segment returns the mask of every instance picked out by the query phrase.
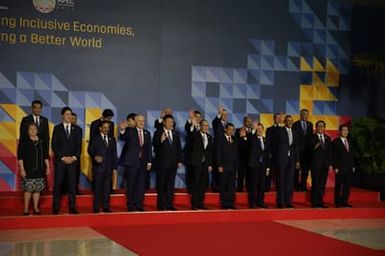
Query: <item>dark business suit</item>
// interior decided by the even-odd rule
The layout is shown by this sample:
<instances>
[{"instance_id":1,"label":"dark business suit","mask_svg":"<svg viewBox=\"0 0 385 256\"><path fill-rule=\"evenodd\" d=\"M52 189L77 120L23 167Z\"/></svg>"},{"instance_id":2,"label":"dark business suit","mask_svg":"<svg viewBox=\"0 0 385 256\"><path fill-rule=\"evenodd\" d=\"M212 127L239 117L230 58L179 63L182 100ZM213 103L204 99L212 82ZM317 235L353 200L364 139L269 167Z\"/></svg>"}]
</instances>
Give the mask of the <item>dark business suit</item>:
<instances>
[{"instance_id":1,"label":"dark business suit","mask_svg":"<svg viewBox=\"0 0 385 256\"><path fill-rule=\"evenodd\" d=\"M103 202L103 209L107 211L110 207L110 192L112 181L112 174L114 169L117 170L118 161L117 160L117 152L116 141L114 137L110 137L106 136L108 143L105 142L104 135L102 136L99 132L99 135L95 135L89 144L88 148L88 152L92 159L92 169L94 188L93 211L99 211L99 205L102 198ZM96 156L100 156L103 158L102 163L97 163L95 159Z\"/></svg>"},{"instance_id":2,"label":"dark business suit","mask_svg":"<svg viewBox=\"0 0 385 256\"><path fill-rule=\"evenodd\" d=\"M266 138L268 146L270 150L271 165L271 169L269 174L266 178L266 186L265 191L267 192L271 190L271 185L273 180L276 182L274 179L276 178L278 166L277 168L276 152L277 154L277 139L278 131L282 128L277 125L273 125L273 126L267 128L266 131Z\"/></svg>"},{"instance_id":3,"label":"dark business suit","mask_svg":"<svg viewBox=\"0 0 385 256\"><path fill-rule=\"evenodd\" d=\"M49 148L49 125L48 120L46 117L40 116L39 119L38 132L38 136L40 140L44 143L46 148ZM29 115L24 117L23 118L20 125L20 138L18 139L22 140L28 137L28 126L30 123L34 123L34 119L32 114Z\"/></svg>"},{"instance_id":4,"label":"dark business suit","mask_svg":"<svg viewBox=\"0 0 385 256\"><path fill-rule=\"evenodd\" d=\"M295 173L294 184L296 190L300 190L305 191L307 188L307 182L310 166L310 151L308 147L310 139L313 133L313 125L310 121L306 121L305 130L302 126L302 122L303 121L299 120L293 123L293 129L297 132L299 140L300 163L300 170L296 169ZM298 174L301 173L301 175Z\"/></svg>"},{"instance_id":5,"label":"dark business suit","mask_svg":"<svg viewBox=\"0 0 385 256\"><path fill-rule=\"evenodd\" d=\"M161 139L164 129L156 131L153 138L153 142L154 150L156 157L155 164L156 162L156 177L157 199L157 206L159 210L172 209L174 208L173 200L174 196L175 178L178 167L178 163L182 162L182 151L180 138L177 132L172 131L172 142L168 138L162 142Z\"/></svg>"},{"instance_id":6,"label":"dark business suit","mask_svg":"<svg viewBox=\"0 0 385 256\"><path fill-rule=\"evenodd\" d=\"M354 150L349 140L347 140L348 146L347 149L340 137L339 137L334 140L332 145L333 149L333 167L339 171L335 176L334 201L337 207L340 206L344 206L348 204L348 202L350 191L351 179L353 171L354 165Z\"/></svg>"},{"instance_id":7,"label":"dark business suit","mask_svg":"<svg viewBox=\"0 0 385 256\"><path fill-rule=\"evenodd\" d=\"M238 192L242 192L244 187L245 179L246 174L248 169L248 165L250 154L250 142L247 138L247 136L251 135L251 129L247 129L246 133L246 137L242 138L240 135L240 128L236 130L235 135L236 139L238 142L238 149L239 167L237 171L237 190ZM247 178L246 180L246 187L247 185Z\"/></svg>"},{"instance_id":8,"label":"dark business suit","mask_svg":"<svg viewBox=\"0 0 385 256\"><path fill-rule=\"evenodd\" d=\"M58 213L60 206L60 198L63 185L65 178L67 179L67 185L69 200L69 210L76 210L76 181L78 162L80 160L82 143L82 130L78 126L72 125L71 126L70 136L68 138L67 136L63 122L55 126L52 137L52 149L55 155L55 169L54 176L53 199L53 211ZM70 164L65 164L61 159L69 156L74 156L78 159L76 161Z\"/></svg>"},{"instance_id":9,"label":"dark business suit","mask_svg":"<svg viewBox=\"0 0 385 256\"><path fill-rule=\"evenodd\" d=\"M191 130L192 122L188 120L185 125L186 139L183 151L185 158L185 179L186 187L188 192L191 193L191 189L192 183L191 185L192 179L192 167L190 163L190 159L192 144L191 140L192 138L191 134L200 130L196 127L198 126L193 127L193 130Z\"/></svg>"},{"instance_id":10,"label":"dark business suit","mask_svg":"<svg viewBox=\"0 0 385 256\"><path fill-rule=\"evenodd\" d=\"M260 138L256 135L250 135L248 138L250 142L250 149L248 165L249 167L246 177L247 177L248 197L249 207L264 206L264 197L266 181L266 169L270 167L270 155L269 146L266 139L262 137ZM261 138L263 141L263 145L262 147Z\"/></svg>"},{"instance_id":11,"label":"dark business suit","mask_svg":"<svg viewBox=\"0 0 385 256\"><path fill-rule=\"evenodd\" d=\"M299 142L297 134L292 128L291 130L293 138L291 145L289 143L289 134L286 127L281 127L277 133L277 139L276 158L278 170L277 171L277 198L276 202L278 207L283 206L289 206L292 204L293 190L293 184L295 168L295 164L299 161Z\"/></svg>"},{"instance_id":12,"label":"dark business suit","mask_svg":"<svg viewBox=\"0 0 385 256\"><path fill-rule=\"evenodd\" d=\"M238 159L238 143L233 135L231 139L231 143L228 141L224 134L218 138L217 137L215 148L215 154L216 164L217 168L223 167L223 172L219 174L220 198L221 207L226 208L233 207L235 200L235 186L236 172L238 168L239 164Z\"/></svg>"},{"instance_id":13,"label":"dark business suit","mask_svg":"<svg viewBox=\"0 0 385 256\"><path fill-rule=\"evenodd\" d=\"M124 141L124 143L118 163L124 167L124 174L126 178L126 185L127 207L130 211L134 206L137 208L143 208L143 204L145 189L145 179L147 164L152 162L152 154L151 137L150 132L143 128L143 146L140 145L138 129L136 128L126 128L124 133L120 135L120 139Z\"/></svg>"},{"instance_id":14,"label":"dark business suit","mask_svg":"<svg viewBox=\"0 0 385 256\"><path fill-rule=\"evenodd\" d=\"M188 153L189 164L191 168L191 205L192 209L200 208L204 208L204 201L205 191L207 187L208 179L208 167L213 165L213 139L210 134L206 134L207 139L207 143L206 148L204 144L203 136L200 131L195 130L188 134L190 142L190 149Z\"/></svg>"},{"instance_id":15,"label":"dark business suit","mask_svg":"<svg viewBox=\"0 0 385 256\"><path fill-rule=\"evenodd\" d=\"M92 140L95 135L99 135L100 134L100 130L99 128L102 121L101 117L100 119L97 119L91 122L90 127L90 135L89 137L90 141ZM114 132L115 128L114 123L115 122L109 121L110 125L110 129L108 134L109 138L115 137L114 136Z\"/></svg>"},{"instance_id":16,"label":"dark business suit","mask_svg":"<svg viewBox=\"0 0 385 256\"><path fill-rule=\"evenodd\" d=\"M317 133L314 133L310 139L309 143L309 147L311 151L311 175L312 181L311 198L311 202L313 206L323 206L323 197L325 190L327 180L328 172L328 168L332 163L332 143L330 137L324 133L324 143L322 143ZM322 144L319 147L315 149L315 147L318 143Z\"/></svg>"},{"instance_id":17,"label":"dark business suit","mask_svg":"<svg viewBox=\"0 0 385 256\"><path fill-rule=\"evenodd\" d=\"M212 121L213 132L214 140L214 152L217 143L217 139L224 135L226 123L228 122L222 121L217 115ZM215 153L214 154L214 167L211 176L211 186L212 190L218 192L220 188L219 187L219 176L216 164Z\"/></svg>"}]
</instances>

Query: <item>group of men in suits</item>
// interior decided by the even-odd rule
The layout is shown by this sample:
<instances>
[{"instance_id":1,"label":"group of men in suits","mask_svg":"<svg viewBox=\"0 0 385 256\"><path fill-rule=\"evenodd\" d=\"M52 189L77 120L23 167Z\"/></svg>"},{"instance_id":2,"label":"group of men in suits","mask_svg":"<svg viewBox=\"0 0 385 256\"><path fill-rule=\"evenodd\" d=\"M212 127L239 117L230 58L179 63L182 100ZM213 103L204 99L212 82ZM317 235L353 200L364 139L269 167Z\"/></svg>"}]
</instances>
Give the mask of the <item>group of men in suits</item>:
<instances>
[{"instance_id":1,"label":"group of men in suits","mask_svg":"<svg viewBox=\"0 0 385 256\"><path fill-rule=\"evenodd\" d=\"M264 201L264 192L270 190L273 180L277 189L276 208L293 208L292 199L294 189L307 192L307 180L310 170L312 180L311 189L311 202L313 207L326 207L323 200L328 172L334 169L336 174L335 203L337 207L351 207L348 202L351 176L354 169L354 163L352 146L348 136L349 131L346 125L340 126L340 136L333 141L325 132L326 122L317 121L313 134L313 124L308 121L309 111L303 108L300 113L300 120L293 122L292 116L279 113L273 114L274 124L266 129L266 137L264 137L264 127L262 123L255 122L249 117L244 117L244 126L236 130L233 124L229 123L227 110L220 107L217 115L212 122L213 136L209 132L209 124L199 111L191 111L185 125L186 143L182 150L180 134L176 131L171 109L165 108L161 117L155 121L156 131L152 138L149 131L145 129L145 119L144 115L129 114L126 120L119 125L118 136L123 143L122 151L118 159L117 144L114 134L113 112L108 109L104 110L101 118L91 122L88 152L92 160L92 170L94 197L93 204L93 212L98 213L101 207L104 212L111 212L109 204L113 172L117 171L119 165L123 167L128 211L144 211L143 201L149 170L156 169L157 210L176 210L173 204L175 180L177 169L184 163L186 167L187 188L191 195L191 210L207 209L204 203L205 192L209 185L209 174L211 173L211 188L220 192L220 204L222 209L235 209L235 192L247 188L249 208L266 208ZM76 188L82 144L82 129L74 123L74 114L71 108L65 106L61 112L62 123L55 125L52 136L52 147L55 157L55 164L52 214L59 214L62 188L65 182L68 190L69 213L78 214L76 206ZM39 136L48 146L49 140L48 119L41 115L43 103L35 100L32 104L32 114L23 118L20 128L20 140L26 135L26 126L33 121L39 129Z\"/></svg>"}]
</instances>

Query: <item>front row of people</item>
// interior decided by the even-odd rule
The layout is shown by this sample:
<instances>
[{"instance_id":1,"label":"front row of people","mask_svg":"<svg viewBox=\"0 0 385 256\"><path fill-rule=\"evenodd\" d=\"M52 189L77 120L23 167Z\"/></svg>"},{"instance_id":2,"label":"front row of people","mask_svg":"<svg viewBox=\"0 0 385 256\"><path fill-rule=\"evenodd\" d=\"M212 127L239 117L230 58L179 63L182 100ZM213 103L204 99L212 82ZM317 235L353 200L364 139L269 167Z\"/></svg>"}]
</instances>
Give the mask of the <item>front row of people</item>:
<instances>
[{"instance_id":1,"label":"front row of people","mask_svg":"<svg viewBox=\"0 0 385 256\"><path fill-rule=\"evenodd\" d=\"M264 126L260 123L254 123L252 132L241 131L241 136L234 137L235 128L233 124L227 122L223 128L223 134L216 134L213 138L208 132L209 124L206 120L196 119L192 111L186 130L187 134L185 153L185 164L189 167L191 203L191 210L206 209L204 200L210 172L216 173L220 196L220 205L222 209L235 209L236 174L240 164L238 150L242 141L248 141L250 148L246 172L246 180L249 208L267 208L264 199L266 180L272 166L276 166L276 208L293 208L293 181L296 169L300 169L299 141L297 131L292 129L293 119L289 114L285 118L285 126L278 129L275 138L277 143L274 150L263 136ZM117 154L117 142L111 134L111 122L105 119L99 123L99 135L95 135L89 142L88 152L92 160L92 168L94 188L93 212L110 212L110 198L112 173L117 171L118 165L123 166L126 183L127 211L144 211L145 175L151 169L156 169L157 206L158 210L177 210L174 206L174 189L176 173L182 162L182 150L180 136L174 128L173 115L167 114L162 118L162 127L156 131L152 139L149 131L145 129L145 117L136 114L134 126L123 122L119 128L119 137L124 143L119 160ZM324 132L326 123L320 120L316 124L316 132L312 136L310 148L312 184L311 201L313 207L325 208L323 200L328 172L334 168L336 174L335 203L337 207L352 207L348 203L351 174L354 169L353 156L348 138L348 126L340 126L340 136L333 141ZM63 183L66 178L68 184L69 212L73 214L78 213L76 206L76 178L82 143L82 130L77 126L71 124L72 109L65 107L61 113L63 122L54 127L52 139L52 149L55 155L55 165L52 214L58 214L60 209L60 200ZM50 172L47 142L38 138L38 126L34 123L29 123L27 131L28 135L19 142L18 156L25 194L24 214L28 215L29 198L33 198L35 215L40 213L38 206L39 192L45 188L44 176ZM154 148L155 159L152 159L152 148Z\"/></svg>"}]
</instances>

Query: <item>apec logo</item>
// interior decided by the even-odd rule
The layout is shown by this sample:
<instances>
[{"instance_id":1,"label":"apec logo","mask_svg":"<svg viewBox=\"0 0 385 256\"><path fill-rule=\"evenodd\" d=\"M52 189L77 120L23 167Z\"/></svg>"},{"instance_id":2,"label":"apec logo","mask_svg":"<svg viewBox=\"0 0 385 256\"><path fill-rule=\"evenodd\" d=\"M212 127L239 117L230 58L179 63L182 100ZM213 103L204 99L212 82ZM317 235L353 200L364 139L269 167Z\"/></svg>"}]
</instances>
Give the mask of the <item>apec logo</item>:
<instances>
[{"instance_id":1,"label":"apec logo","mask_svg":"<svg viewBox=\"0 0 385 256\"><path fill-rule=\"evenodd\" d=\"M33 0L33 5L36 10L41 13L49 13L55 10L56 9L68 9L73 10L75 6L75 0Z\"/></svg>"}]
</instances>

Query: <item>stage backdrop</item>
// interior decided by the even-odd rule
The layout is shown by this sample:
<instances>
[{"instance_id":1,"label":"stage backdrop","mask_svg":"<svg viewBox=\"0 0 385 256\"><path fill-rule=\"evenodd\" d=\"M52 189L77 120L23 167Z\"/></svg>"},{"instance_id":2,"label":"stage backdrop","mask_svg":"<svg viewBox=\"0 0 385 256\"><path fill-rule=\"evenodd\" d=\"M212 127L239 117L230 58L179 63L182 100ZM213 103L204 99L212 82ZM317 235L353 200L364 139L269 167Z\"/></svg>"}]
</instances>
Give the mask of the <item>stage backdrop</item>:
<instances>
[{"instance_id":1,"label":"stage backdrop","mask_svg":"<svg viewBox=\"0 0 385 256\"><path fill-rule=\"evenodd\" d=\"M182 131L190 108L201 110L210 122L216 114L218 105L222 105L230 112L230 120L238 127L246 114L258 119L267 126L272 123L272 113L280 111L297 116L300 108L310 109L311 121L325 120L330 133L334 134L340 124L349 121L348 113L341 113L338 108L338 88L344 85L341 78L349 73L349 35L351 19L351 7L334 0L325 1L295 0L276 1L266 0L151 0L145 1L123 0L108 1L80 0L9 0L0 2L0 191L11 191L20 189L16 156L19 123L24 115L29 114L31 101L38 98L44 102L44 116L49 117L51 133L54 125L60 122L60 109L68 104L78 115L79 124L84 131L81 184L85 187L89 186L90 166L86 150L88 143L90 122L100 117L101 109L110 108L116 113L114 121L121 121L130 111L147 115L147 128L153 131L153 121L158 118L161 107L171 107L174 111L178 130ZM184 186L184 169L178 171L176 184L179 188Z\"/></svg>"}]
</instances>

